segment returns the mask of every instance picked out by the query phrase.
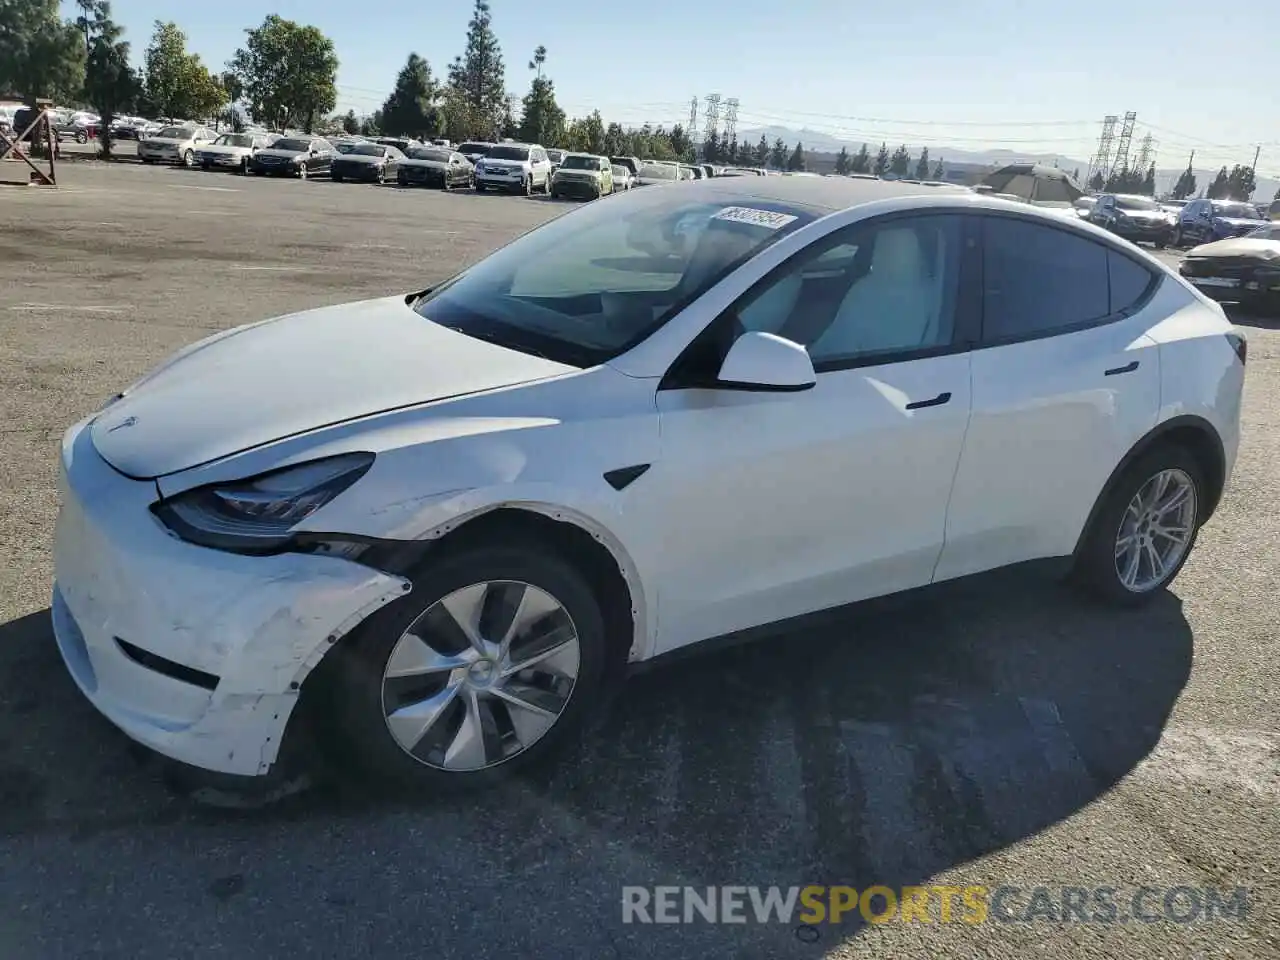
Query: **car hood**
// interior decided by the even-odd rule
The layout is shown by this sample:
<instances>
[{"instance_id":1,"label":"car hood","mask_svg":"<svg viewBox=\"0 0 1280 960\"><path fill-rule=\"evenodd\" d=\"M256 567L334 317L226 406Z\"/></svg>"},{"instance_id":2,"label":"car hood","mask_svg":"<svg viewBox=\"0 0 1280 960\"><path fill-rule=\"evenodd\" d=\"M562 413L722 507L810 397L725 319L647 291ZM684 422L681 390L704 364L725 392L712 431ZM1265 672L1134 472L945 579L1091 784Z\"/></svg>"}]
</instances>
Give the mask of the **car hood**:
<instances>
[{"instance_id":1,"label":"car hood","mask_svg":"<svg viewBox=\"0 0 1280 960\"><path fill-rule=\"evenodd\" d=\"M200 148L201 152L211 154L226 154L231 155L251 152L251 148L241 146L204 144Z\"/></svg>"},{"instance_id":2,"label":"car hood","mask_svg":"<svg viewBox=\"0 0 1280 960\"><path fill-rule=\"evenodd\" d=\"M147 143L162 145L178 145L192 142L194 138L190 137L182 139L170 138L164 138L152 136L147 136L145 139Z\"/></svg>"},{"instance_id":3,"label":"car hood","mask_svg":"<svg viewBox=\"0 0 1280 960\"><path fill-rule=\"evenodd\" d=\"M333 157L333 162L347 163L369 165L376 165L385 162L387 158L366 155L348 154L340 154Z\"/></svg>"},{"instance_id":4,"label":"car hood","mask_svg":"<svg viewBox=\"0 0 1280 960\"><path fill-rule=\"evenodd\" d=\"M258 151L254 156L261 157L275 157L289 159L306 155L306 151L302 151L286 150L270 148L265 148Z\"/></svg>"},{"instance_id":5,"label":"car hood","mask_svg":"<svg viewBox=\"0 0 1280 960\"><path fill-rule=\"evenodd\" d=\"M1233 228L1240 229L1248 228L1253 229L1263 226L1268 225L1268 221L1256 219L1252 219L1229 217L1214 217L1214 220L1225 224Z\"/></svg>"},{"instance_id":6,"label":"car hood","mask_svg":"<svg viewBox=\"0 0 1280 960\"><path fill-rule=\"evenodd\" d=\"M401 167L417 167L441 170L448 168L449 164L441 161L435 161L422 159L409 158L399 162Z\"/></svg>"},{"instance_id":7,"label":"car hood","mask_svg":"<svg viewBox=\"0 0 1280 960\"><path fill-rule=\"evenodd\" d=\"M92 425L94 443L99 453L120 472L135 478L153 478L180 471L270 442L372 414L569 373L576 368L481 341L430 322L408 307L403 297L391 297L302 312L224 332L186 348L139 381L99 415Z\"/></svg>"},{"instance_id":8,"label":"car hood","mask_svg":"<svg viewBox=\"0 0 1280 960\"><path fill-rule=\"evenodd\" d=\"M1186 253L1188 257L1206 258L1227 257L1243 257L1263 259L1273 259L1280 258L1280 241L1245 237L1220 240L1195 247Z\"/></svg>"}]
</instances>

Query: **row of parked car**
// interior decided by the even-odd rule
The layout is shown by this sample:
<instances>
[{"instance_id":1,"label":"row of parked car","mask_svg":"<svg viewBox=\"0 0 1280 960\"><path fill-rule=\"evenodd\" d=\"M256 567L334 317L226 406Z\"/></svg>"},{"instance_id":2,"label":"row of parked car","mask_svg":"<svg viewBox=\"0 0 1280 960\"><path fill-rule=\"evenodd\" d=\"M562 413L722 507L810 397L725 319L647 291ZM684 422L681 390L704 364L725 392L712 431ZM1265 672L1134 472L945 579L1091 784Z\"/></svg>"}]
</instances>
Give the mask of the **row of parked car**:
<instances>
[{"instance_id":1,"label":"row of parked car","mask_svg":"<svg viewBox=\"0 0 1280 960\"><path fill-rule=\"evenodd\" d=\"M471 141L455 145L446 140L416 141L395 137L373 138L353 136L322 137L303 134L273 134L263 131L219 133L204 126L189 124L164 127L139 140L137 154L142 163L168 163L211 170L232 170L246 175L308 177L320 175L337 182L396 182L404 186L426 185L444 189L469 188L592 200L649 183L695 180L715 176L763 175L763 171L645 160L630 156L607 156L570 152L528 143Z\"/></svg>"},{"instance_id":2,"label":"row of parked car","mask_svg":"<svg viewBox=\"0 0 1280 960\"><path fill-rule=\"evenodd\" d=\"M1122 194L1103 194L1079 198L1075 204L1077 215L1134 242L1154 244L1157 248L1190 246L1246 235L1280 217L1280 201L1258 204L1223 199L1157 200L1146 196Z\"/></svg>"}]
</instances>

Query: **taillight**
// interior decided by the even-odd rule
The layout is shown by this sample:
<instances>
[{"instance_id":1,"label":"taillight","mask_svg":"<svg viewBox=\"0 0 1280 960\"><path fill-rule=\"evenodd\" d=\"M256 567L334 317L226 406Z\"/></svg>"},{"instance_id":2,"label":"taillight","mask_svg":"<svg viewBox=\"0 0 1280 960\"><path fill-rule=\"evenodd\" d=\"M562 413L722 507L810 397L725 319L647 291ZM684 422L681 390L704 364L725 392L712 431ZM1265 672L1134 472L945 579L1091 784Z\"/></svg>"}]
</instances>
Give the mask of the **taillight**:
<instances>
[{"instance_id":1,"label":"taillight","mask_svg":"<svg viewBox=\"0 0 1280 960\"><path fill-rule=\"evenodd\" d=\"M1233 331L1225 334L1234 351L1243 365L1247 362L1248 346L1248 341L1241 333Z\"/></svg>"}]
</instances>

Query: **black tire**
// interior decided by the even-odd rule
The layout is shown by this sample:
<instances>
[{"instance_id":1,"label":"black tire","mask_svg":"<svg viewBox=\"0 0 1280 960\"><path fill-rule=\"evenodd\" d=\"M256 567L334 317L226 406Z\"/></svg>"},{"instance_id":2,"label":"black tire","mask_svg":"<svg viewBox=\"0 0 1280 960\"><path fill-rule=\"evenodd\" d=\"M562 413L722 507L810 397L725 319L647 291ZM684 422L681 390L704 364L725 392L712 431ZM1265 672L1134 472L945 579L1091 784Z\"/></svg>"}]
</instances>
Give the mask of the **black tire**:
<instances>
[{"instance_id":1,"label":"black tire","mask_svg":"<svg viewBox=\"0 0 1280 960\"><path fill-rule=\"evenodd\" d=\"M603 614L585 576L573 565L531 542L478 543L432 563L413 576L413 592L375 613L331 653L338 661L325 663L326 693L332 697L322 737L336 746L342 759L389 785L429 794L470 790L494 785L525 769L545 763L577 743L605 703L608 651ZM382 679L386 663L407 627L438 600L473 583L505 579L530 583L554 597L568 613L578 633L580 661L575 685L558 720L542 737L521 752L493 766L473 771L450 772L421 762L403 750L388 730L383 707Z\"/></svg>"},{"instance_id":2,"label":"black tire","mask_svg":"<svg viewBox=\"0 0 1280 960\"><path fill-rule=\"evenodd\" d=\"M182 156L182 165L187 168L191 168L194 164L194 154L192 150L185 150Z\"/></svg>"},{"instance_id":3,"label":"black tire","mask_svg":"<svg viewBox=\"0 0 1280 960\"><path fill-rule=\"evenodd\" d=\"M1176 248L1181 248L1184 243L1184 237L1180 225L1174 228L1171 245Z\"/></svg>"},{"instance_id":4,"label":"black tire","mask_svg":"<svg viewBox=\"0 0 1280 960\"><path fill-rule=\"evenodd\" d=\"M560 195L556 191L552 190L550 194L550 199L554 200L558 200Z\"/></svg>"},{"instance_id":5,"label":"black tire","mask_svg":"<svg viewBox=\"0 0 1280 960\"><path fill-rule=\"evenodd\" d=\"M1112 605L1130 607L1143 605L1162 593L1175 578L1194 549L1199 528L1203 520L1208 491L1203 471L1197 460L1183 447L1165 442L1142 454L1129 464L1103 496L1077 554L1073 571L1073 579L1095 597ZM1115 556L1116 537L1126 509L1141 487L1157 474L1166 469L1180 469L1192 480L1196 496L1196 513L1189 542L1180 559L1158 584L1141 592L1131 591L1121 583Z\"/></svg>"},{"instance_id":6,"label":"black tire","mask_svg":"<svg viewBox=\"0 0 1280 960\"><path fill-rule=\"evenodd\" d=\"M201 169L205 172L210 172L211 166L209 162L206 161L201 163Z\"/></svg>"},{"instance_id":7,"label":"black tire","mask_svg":"<svg viewBox=\"0 0 1280 960\"><path fill-rule=\"evenodd\" d=\"M331 174L331 180L336 183L343 183L344 179L343 175L339 174Z\"/></svg>"},{"instance_id":8,"label":"black tire","mask_svg":"<svg viewBox=\"0 0 1280 960\"><path fill-rule=\"evenodd\" d=\"M483 193L486 189L485 185L477 181L474 184L474 188L475 192L479 193Z\"/></svg>"}]
</instances>

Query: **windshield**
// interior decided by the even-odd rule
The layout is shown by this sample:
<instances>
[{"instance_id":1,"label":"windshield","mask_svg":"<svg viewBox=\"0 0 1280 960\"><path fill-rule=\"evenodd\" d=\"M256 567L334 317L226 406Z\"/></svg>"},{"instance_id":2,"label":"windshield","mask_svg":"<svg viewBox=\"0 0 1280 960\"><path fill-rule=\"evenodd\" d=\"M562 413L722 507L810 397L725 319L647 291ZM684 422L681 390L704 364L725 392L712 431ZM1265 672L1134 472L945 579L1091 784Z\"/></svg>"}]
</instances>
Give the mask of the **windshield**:
<instances>
[{"instance_id":1,"label":"windshield","mask_svg":"<svg viewBox=\"0 0 1280 960\"><path fill-rule=\"evenodd\" d=\"M1216 217L1248 219L1256 220L1260 218L1257 210L1244 203L1214 203L1213 212Z\"/></svg>"},{"instance_id":2,"label":"windshield","mask_svg":"<svg viewBox=\"0 0 1280 960\"><path fill-rule=\"evenodd\" d=\"M359 144L352 147L348 154L354 155L383 157L387 155L387 147L382 145L372 144Z\"/></svg>"},{"instance_id":3,"label":"windshield","mask_svg":"<svg viewBox=\"0 0 1280 960\"><path fill-rule=\"evenodd\" d=\"M522 147L507 145L499 145L491 148L487 153L487 158L492 159L520 161L527 161L529 158L529 149L526 147Z\"/></svg>"},{"instance_id":4,"label":"windshield","mask_svg":"<svg viewBox=\"0 0 1280 960\"><path fill-rule=\"evenodd\" d=\"M1118 208L1126 210L1155 211L1159 211L1161 208L1154 200L1142 197L1118 196L1116 199L1116 204Z\"/></svg>"},{"instance_id":5,"label":"windshield","mask_svg":"<svg viewBox=\"0 0 1280 960\"><path fill-rule=\"evenodd\" d=\"M637 176L642 178L657 179L675 180L679 179L679 172L676 167L659 164L643 164L639 169Z\"/></svg>"},{"instance_id":6,"label":"windshield","mask_svg":"<svg viewBox=\"0 0 1280 960\"><path fill-rule=\"evenodd\" d=\"M565 155L563 150L548 149L547 152L548 158L553 162L557 163L561 161Z\"/></svg>"},{"instance_id":7,"label":"windshield","mask_svg":"<svg viewBox=\"0 0 1280 960\"><path fill-rule=\"evenodd\" d=\"M577 366L592 366L618 355L651 334L687 303L701 294L733 268L814 217L808 210L773 201L737 196L735 206L724 200L689 200L683 191L641 191L604 204L592 204L530 232L422 298L414 309L432 321L472 336Z\"/></svg>"},{"instance_id":8,"label":"windshield","mask_svg":"<svg viewBox=\"0 0 1280 960\"><path fill-rule=\"evenodd\" d=\"M602 161L598 158L590 156L576 155L571 155L564 158L561 164L561 169L568 170L600 170L603 166Z\"/></svg>"},{"instance_id":9,"label":"windshield","mask_svg":"<svg viewBox=\"0 0 1280 960\"><path fill-rule=\"evenodd\" d=\"M333 144L334 149L341 154L349 154L354 150L357 144L350 142L339 142Z\"/></svg>"},{"instance_id":10,"label":"windshield","mask_svg":"<svg viewBox=\"0 0 1280 960\"><path fill-rule=\"evenodd\" d=\"M307 152L310 148L310 141L299 139L293 139L286 138L278 140L272 144L272 149L285 151L300 152Z\"/></svg>"},{"instance_id":11,"label":"windshield","mask_svg":"<svg viewBox=\"0 0 1280 960\"><path fill-rule=\"evenodd\" d=\"M618 177L625 177L630 176L631 172L629 168L618 164L610 164L610 170L613 176Z\"/></svg>"},{"instance_id":12,"label":"windshield","mask_svg":"<svg viewBox=\"0 0 1280 960\"><path fill-rule=\"evenodd\" d=\"M491 144L480 142L467 142L462 144L457 148L458 152L467 155L487 155L492 148Z\"/></svg>"},{"instance_id":13,"label":"windshield","mask_svg":"<svg viewBox=\"0 0 1280 960\"><path fill-rule=\"evenodd\" d=\"M214 145L241 147L250 148L253 146L253 136L242 134L225 134L214 140Z\"/></svg>"},{"instance_id":14,"label":"windshield","mask_svg":"<svg viewBox=\"0 0 1280 960\"><path fill-rule=\"evenodd\" d=\"M445 163L449 162L451 154L448 150L417 148L411 148L408 152L408 156L413 159Z\"/></svg>"},{"instance_id":15,"label":"windshield","mask_svg":"<svg viewBox=\"0 0 1280 960\"><path fill-rule=\"evenodd\" d=\"M157 138L168 139L184 140L194 137L195 133L194 128L174 127L165 127L156 134Z\"/></svg>"}]
</instances>

